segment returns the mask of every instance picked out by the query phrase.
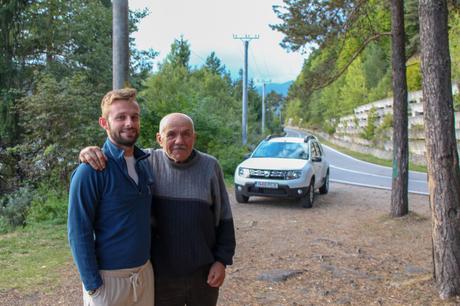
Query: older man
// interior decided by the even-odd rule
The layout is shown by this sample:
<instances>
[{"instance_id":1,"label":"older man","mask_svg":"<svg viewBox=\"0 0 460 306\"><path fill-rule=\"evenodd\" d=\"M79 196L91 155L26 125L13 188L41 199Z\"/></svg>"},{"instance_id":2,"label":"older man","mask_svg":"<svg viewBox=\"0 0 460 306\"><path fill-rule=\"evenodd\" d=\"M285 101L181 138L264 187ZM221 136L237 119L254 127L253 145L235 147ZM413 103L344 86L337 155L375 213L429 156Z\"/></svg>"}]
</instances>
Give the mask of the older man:
<instances>
[{"instance_id":1,"label":"older man","mask_svg":"<svg viewBox=\"0 0 460 306\"><path fill-rule=\"evenodd\" d=\"M152 155L149 158L154 174L155 180L154 192L155 204L153 208L152 257L155 273L155 306L169 305L216 305L218 297L218 288L223 284L225 277L225 266L231 264L235 249L235 240L233 220L221 168L215 158L194 149L196 136L192 119L183 113L172 113L162 118L156 138L162 149L158 150L145 150ZM101 167L104 160L96 157L95 148L83 150L80 157L83 161L87 161L96 167Z\"/></svg>"}]
</instances>

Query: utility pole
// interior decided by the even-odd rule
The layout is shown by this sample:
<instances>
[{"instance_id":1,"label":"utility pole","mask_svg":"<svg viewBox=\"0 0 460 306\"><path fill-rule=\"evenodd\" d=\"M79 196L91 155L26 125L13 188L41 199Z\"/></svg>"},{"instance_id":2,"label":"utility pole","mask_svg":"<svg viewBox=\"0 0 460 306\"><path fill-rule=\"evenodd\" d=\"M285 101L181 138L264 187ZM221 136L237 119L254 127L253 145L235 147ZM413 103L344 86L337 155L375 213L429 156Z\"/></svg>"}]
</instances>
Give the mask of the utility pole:
<instances>
[{"instance_id":1,"label":"utility pole","mask_svg":"<svg viewBox=\"0 0 460 306\"><path fill-rule=\"evenodd\" d=\"M265 82L263 82L262 91L262 120L261 131L262 135L264 135L265 129L265 84L266 86Z\"/></svg>"},{"instance_id":2,"label":"utility pole","mask_svg":"<svg viewBox=\"0 0 460 306\"><path fill-rule=\"evenodd\" d=\"M265 89L266 83L270 83L272 81L270 80L263 80L259 81L262 83L262 117L261 130L261 134L264 135L265 129L266 114L265 105Z\"/></svg>"},{"instance_id":3,"label":"utility pole","mask_svg":"<svg viewBox=\"0 0 460 306\"><path fill-rule=\"evenodd\" d=\"M113 10L113 43L112 47L113 57L113 89L120 89L125 87L128 82L129 60L129 42L128 19L129 8L128 7L128 0L112 0Z\"/></svg>"},{"instance_id":4,"label":"utility pole","mask_svg":"<svg viewBox=\"0 0 460 306\"><path fill-rule=\"evenodd\" d=\"M248 119L247 112L247 85L248 79L247 81L248 73L248 52L247 54L248 49L249 41L253 39L258 39L260 35L251 36L247 34L243 36L233 35L233 38L242 40L244 44L244 57L243 80L243 85L242 108L242 144L245 145L247 144L247 117Z\"/></svg>"}]
</instances>

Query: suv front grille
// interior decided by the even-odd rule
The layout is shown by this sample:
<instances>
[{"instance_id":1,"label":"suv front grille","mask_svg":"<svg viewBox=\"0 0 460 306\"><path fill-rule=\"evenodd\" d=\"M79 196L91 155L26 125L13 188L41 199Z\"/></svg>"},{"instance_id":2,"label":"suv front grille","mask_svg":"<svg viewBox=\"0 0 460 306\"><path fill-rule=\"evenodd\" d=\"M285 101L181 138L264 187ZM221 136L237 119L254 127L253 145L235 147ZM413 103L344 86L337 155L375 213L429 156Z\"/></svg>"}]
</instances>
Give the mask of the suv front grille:
<instances>
[{"instance_id":1,"label":"suv front grille","mask_svg":"<svg viewBox=\"0 0 460 306\"><path fill-rule=\"evenodd\" d=\"M253 178L277 179L281 179L284 180L286 176L286 171L284 170L266 170L254 169L250 169L250 177Z\"/></svg>"}]
</instances>

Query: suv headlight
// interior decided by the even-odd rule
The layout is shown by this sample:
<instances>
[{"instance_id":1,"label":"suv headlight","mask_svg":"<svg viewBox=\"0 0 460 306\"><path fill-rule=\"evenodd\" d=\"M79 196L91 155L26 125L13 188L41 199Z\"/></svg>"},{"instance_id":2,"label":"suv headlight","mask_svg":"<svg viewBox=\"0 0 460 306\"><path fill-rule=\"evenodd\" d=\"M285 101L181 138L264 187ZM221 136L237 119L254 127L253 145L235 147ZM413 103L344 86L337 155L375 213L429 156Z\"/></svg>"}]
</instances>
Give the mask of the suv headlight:
<instances>
[{"instance_id":1,"label":"suv headlight","mask_svg":"<svg viewBox=\"0 0 460 306\"><path fill-rule=\"evenodd\" d=\"M302 171L300 170L290 170L286 172L286 179L297 179L301 177L302 173Z\"/></svg>"},{"instance_id":2,"label":"suv headlight","mask_svg":"<svg viewBox=\"0 0 460 306\"><path fill-rule=\"evenodd\" d=\"M246 178L250 177L250 170L247 168L240 167L238 171L239 176Z\"/></svg>"}]
</instances>

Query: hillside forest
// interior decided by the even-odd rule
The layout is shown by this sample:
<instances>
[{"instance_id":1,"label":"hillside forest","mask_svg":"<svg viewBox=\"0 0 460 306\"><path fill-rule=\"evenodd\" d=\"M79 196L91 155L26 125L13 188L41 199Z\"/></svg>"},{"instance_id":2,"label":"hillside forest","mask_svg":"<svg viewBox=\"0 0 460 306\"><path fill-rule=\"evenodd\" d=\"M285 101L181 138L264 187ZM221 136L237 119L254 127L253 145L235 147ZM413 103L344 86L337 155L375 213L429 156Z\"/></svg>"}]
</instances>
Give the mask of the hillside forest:
<instances>
[{"instance_id":1,"label":"hillside forest","mask_svg":"<svg viewBox=\"0 0 460 306\"><path fill-rule=\"evenodd\" d=\"M307 52L308 55L301 72L290 89L285 109L285 118L292 118L293 123L319 129L333 134L339 117L352 114L355 107L392 96L391 37L391 13L389 1L372 1L362 2L364 4L353 21L353 28L347 28L348 24L340 24L340 20L332 20L330 25L323 21L327 18L327 11L331 12L330 16L340 16L339 10L348 9L329 7L320 12L301 13L302 1L289 1L291 10L275 9L284 23L272 26L276 30L280 31L287 35L282 43L286 49L301 52ZM422 83L420 49L418 0L406 0L404 4L405 20L407 85L409 91L422 90ZM449 12L449 40L452 69L452 83L460 81L460 15L457 6L451 5ZM460 112L460 98L457 94L454 98L454 109ZM386 118L385 125L392 126L392 118ZM302 27L301 22L309 17L309 24ZM304 46L304 37L308 34L307 40L312 42ZM342 25L338 31L333 25ZM328 35L334 38L329 40L325 39ZM315 13L317 18L320 22L315 22Z\"/></svg>"}]
</instances>

